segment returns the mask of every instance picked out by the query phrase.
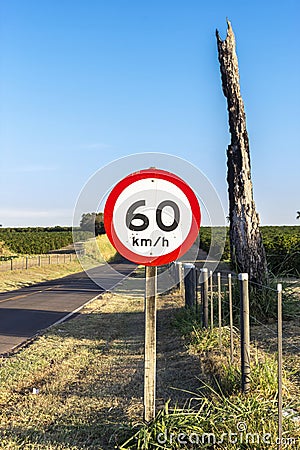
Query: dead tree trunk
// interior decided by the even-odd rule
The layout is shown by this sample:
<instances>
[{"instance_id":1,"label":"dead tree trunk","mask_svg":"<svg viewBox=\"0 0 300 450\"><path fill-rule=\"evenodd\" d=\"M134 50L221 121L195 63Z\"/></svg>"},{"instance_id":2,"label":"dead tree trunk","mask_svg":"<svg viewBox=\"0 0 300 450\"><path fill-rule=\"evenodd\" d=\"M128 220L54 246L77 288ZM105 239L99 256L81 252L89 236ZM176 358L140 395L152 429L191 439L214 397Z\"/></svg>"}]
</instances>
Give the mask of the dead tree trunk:
<instances>
[{"instance_id":1,"label":"dead tree trunk","mask_svg":"<svg viewBox=\"0 0 300 450\"><path fill-rule=\"evenodd\" d=\"M235 47L235 37L229 20L228 23L226 40L222 41L217 30L216 32L223 92L227 100L227 107L229 115L229 125L231 137L231 141L227 151L227 165L228 169L227 176L229 197L230 239L231 258L238 271L248 273L250 280L258 283L265 284L267 277L267 268L266 257L259 227L259 217L255 207L251 177L250 156L248 135L246 127L246 119L243 102L240 91L238 62Z\"/></svg>"}]
</instances>

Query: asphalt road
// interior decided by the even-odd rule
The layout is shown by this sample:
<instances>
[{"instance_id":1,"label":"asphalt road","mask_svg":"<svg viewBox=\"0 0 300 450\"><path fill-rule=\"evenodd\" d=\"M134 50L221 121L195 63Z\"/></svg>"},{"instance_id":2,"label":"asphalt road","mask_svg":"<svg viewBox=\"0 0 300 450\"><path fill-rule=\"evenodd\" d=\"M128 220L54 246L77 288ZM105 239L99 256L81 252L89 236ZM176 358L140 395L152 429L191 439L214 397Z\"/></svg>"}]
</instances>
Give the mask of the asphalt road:
<instances>
[{"instance_id":1,"label":"asphalt road","mask_svg":"<svg viewBox=\"0 0 300 450\"><path fill-rule=\"evenodd\" d=\"M13 291L0 293L0 355L6 354L33 336L41 330L46 328L60 320L103 292L111 289L127 275L128 275L136 268L135 264L126 261L112 264L113 270L106 265L97 267L89 270L89 274L101 285L96 284L85 272L70 275L60 279L45 282Z\"/></svg>"}]
</instances>

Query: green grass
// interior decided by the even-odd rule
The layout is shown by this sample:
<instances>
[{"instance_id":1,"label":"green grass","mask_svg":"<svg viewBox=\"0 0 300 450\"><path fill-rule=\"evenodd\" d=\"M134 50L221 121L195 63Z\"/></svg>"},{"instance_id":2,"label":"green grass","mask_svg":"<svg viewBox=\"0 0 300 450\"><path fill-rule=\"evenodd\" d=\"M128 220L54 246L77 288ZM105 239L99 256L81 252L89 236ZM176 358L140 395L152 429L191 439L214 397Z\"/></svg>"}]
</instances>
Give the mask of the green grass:
<instances>
[{"instance_id":1,"label":"green grass","mask_svg":"<svg viewBox=\"0 0 300 450\"><path fill-rule=\"evenodd\" d=\"M277 425L272 416L276 414L276 405L257 397L251 397L245 398L241 395L231 398L214 393L214 400L195 394L192 403L198 407L191 407L184 410L176 409L169 410L168 406L158 414L151 426L142 426L131 439L127 440L121 447L122 450L159 449L195 449L204 448L211 449L214 442L218 449L250 449L277 448L276 439ZM272 444L264 445L263 440L267 437ZM295 436L296 430L290 429L286 432ZM239 431L241 426L248 428L243 432Z\"/></svg>"},{"instance_id":2,"label":"green grass","mask_svg":"<svg viewBox=\"0 0 300 450\"><path fill-rule=\"evenodd\" d=\"M184 409L171 408L166 404L164 410L159 412L154 421L149 426L138 422L132 430L132 436L121 446L122 450L182 449L212 448L212 439L216 440L217 448L224 449L277 449L277 364L276 357L252 346L251 392L247 395L241 394L240 383L241 375L239 365L239 352L235 349L234 362L231 365L229 356L230 336L228 327L222 327L222 345L219 349L219 332L217 328L210 330L205 330L200 327L194 312L189 310L181 310L177 315L174 324L184 337L191 353L198 356L200 360L201 371L199 375L202 386L198 391L190 393L191 400ZM284 407L288 410L297 410L300 416L300 404L298 398L298 391L292 382L292 370L287 369L284 373L283 385L284 389ZM293 448L300 448L300 426L291 419L285 417L283 427L285 439L293 438ZM234 333L234 348L239 349L238 334ZM240 425L246 427L245 431L239 432ZM238 436L239 443L231 442ZM264 444L263 439L268 442Z\"/></svg>"}]
</instances>

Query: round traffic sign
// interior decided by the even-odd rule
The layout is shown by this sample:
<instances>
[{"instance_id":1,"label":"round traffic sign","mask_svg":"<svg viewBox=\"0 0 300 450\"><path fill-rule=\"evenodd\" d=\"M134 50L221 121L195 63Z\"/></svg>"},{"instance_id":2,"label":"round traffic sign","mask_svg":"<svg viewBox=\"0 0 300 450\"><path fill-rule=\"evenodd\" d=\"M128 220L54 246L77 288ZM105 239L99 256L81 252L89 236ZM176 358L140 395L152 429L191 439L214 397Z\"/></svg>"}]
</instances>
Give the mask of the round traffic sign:
<instances>
[{"instance_id":1,"label":"round traffic sign","mask_svg":"<svg viewBox=\"0 0 300 450\"><path fill-rule=\"evenodd\" d=\"M122 179L112 190L107 199L104 210L104 225L109 240L119 253L133 262L149 266L157 266L166 264L177 259L189 250L197 237L200 226L201 215L199 203L195 194L185 181L170 172L153 168L136 172Z\"/></svg>"}]
</instances>

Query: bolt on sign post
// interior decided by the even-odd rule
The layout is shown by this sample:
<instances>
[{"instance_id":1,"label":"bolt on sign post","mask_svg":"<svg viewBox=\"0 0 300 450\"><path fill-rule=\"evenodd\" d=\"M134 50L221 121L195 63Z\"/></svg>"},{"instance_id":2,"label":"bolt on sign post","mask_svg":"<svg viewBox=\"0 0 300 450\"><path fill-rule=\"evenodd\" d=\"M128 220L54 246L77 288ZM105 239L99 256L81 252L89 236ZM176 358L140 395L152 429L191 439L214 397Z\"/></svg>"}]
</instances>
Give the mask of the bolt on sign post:
<instances>
[{"instance_id":1,"label":"bolt on sign post","mask_svg":"<svg viewBox=\"0 0 300 450\"><path fill-rule=\"evenodd\" d=\"M150 168L130 174L116 184L108 196L104 210L104 224L107 235L111 243L120 254L129 260L146 267L145 308L145 354L144 377L144 420L149 423L155 416L156 353L156 303L157 267L175 261L188 251L198 236L200 225L201 215L199 203L195 194L188 184L176 175L166 171L154 168Z\"/></svg>"}]
</instances>

